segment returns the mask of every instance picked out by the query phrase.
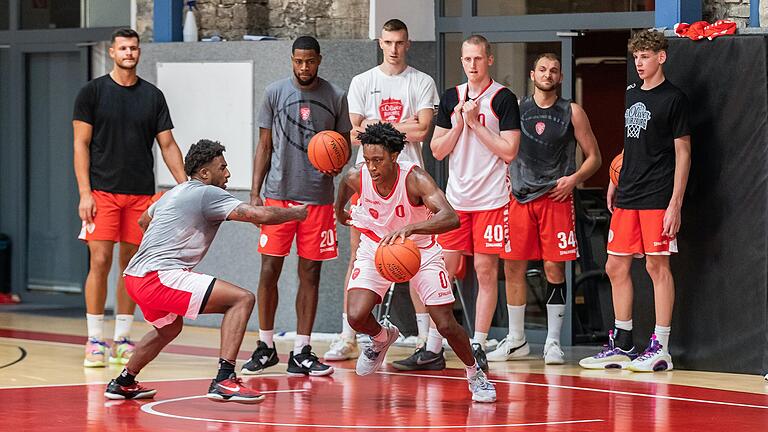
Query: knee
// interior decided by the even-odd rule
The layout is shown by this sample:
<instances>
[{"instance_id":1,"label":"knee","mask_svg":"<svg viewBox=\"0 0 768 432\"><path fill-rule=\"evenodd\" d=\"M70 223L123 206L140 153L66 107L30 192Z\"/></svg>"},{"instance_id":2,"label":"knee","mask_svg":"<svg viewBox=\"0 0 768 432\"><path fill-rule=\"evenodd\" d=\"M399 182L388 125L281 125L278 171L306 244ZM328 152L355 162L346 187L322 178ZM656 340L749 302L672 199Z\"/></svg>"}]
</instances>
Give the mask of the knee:
<instances>
[{"instance_id":1,"label":"knee","mask_svg":"<svg viewBox=\"0 0 768 432\"><path fill-rule=\"evenodd\" d=\"M435 323L437 329L441 336L445 338L450 338L456 330L457 323L451 322L451 320L441 319L440 322Z\"/></svg>"},{"instance_id":2,"label":"knee","mask_svg":"<svg viewBox=\"0 0 768 432\"><path fill-rule=\"evenodd\" d=\"M99 271L108 272L111 266L112 260L112 255L108 253L104 252L92 252L90 256L90 262L91 270Z\"/></svg>"},{"instance_id":3,"label":"knee","mask_svg":"<svg viewBox=\"0 0 768 432\"><path fill-rule=\"evenodd\" d=\"M548 281L557 281L557 284L561 282L565 279L564 262L558 262L544 261L544 271Z\"/></svg>"},{"instance_id":4,"label":"knee","mask_svg":"<svg viewBox=\"0 0 768 432\"><path fill-rule=\"evenodd\" d=\"M241 294L240 303L250 310L252 310L255 304L256 300L255 294L251 292L243 289Z\"/></svg>"},{"instance_id":5,"label":"knee","mask_svg":"<svg viewBox=\"0 0 768 432\"><path fill-rule=\"evenodd\" d=\"M619 278L623 278L628 276L629 272L629 266L626 266L624 263L609 259L606 264L606 272L611 280L615 280Z\"/></svg>"},{"instance_id":6,"label":"knee","mask_svg":"<svg viewBox=\"0 0 768 432\"><path fill-rule=\"evenodd\" d=\"M664 263L657 260L651 259L647 259L646 264L646 269L650 277L655 280L656 279L664 277L670 274L669 266Z\"/></svg>"},{"instance_id":7,"label":"knee","mask_svg":"<svg viewBox=\"0 0 768 432\"><path fill-rule=\"evenodd\" d=\"M370 312L367 313L360 308L348 306L347 319L349 324L353 329L358 330L364 326L365 321L366 317Z\"/></svg>"}]
</instances>

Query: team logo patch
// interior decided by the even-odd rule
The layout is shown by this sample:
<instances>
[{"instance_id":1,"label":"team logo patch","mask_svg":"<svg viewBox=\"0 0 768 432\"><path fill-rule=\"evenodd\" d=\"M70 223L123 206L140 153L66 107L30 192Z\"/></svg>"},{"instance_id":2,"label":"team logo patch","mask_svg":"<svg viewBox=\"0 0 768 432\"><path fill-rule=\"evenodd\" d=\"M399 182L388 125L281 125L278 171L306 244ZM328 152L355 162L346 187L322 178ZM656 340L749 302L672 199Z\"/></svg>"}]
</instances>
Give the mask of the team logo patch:
<instances>
[{"instance_id":1,"label":"team logo patch","mask_svg":"<svg viewBox=\"0 0 768 432\"><path fill-rule=\"evenodd\" d=\"M265 234L261 234L260 238L259 243L261 247L265 247L268 241L268 236Z\"/></svg>"},{"instance_id":2,"label":"team logo patch","mask_svg":"<svg viewBox=\"0 0 768 432\"><path fill-rule=\"evenodd\" d=\"M372 208L369 208L369 212L374 219L378 219L379 215L378 211Z\"/></svg>"},{"instance_id":3,"label":"team logo patch","mask_svg":"<svg viewBox=\"0 0 768 432\"><path fill-rule=\"evenodd\" d=\"M354 268L353 273L352 271L351 279L355 279L359 276L360 272L360 269L358 268Z\"/></svg>"},{"instance_id":4,"label":"team logo patch","mask_svg":"<svg viewBox=\"0 0 768 432\"><path fill-rule=\"evenodd\" d=\"M608 243L611 243L613 241L614 235L614 231L609 229L608 238Z\"/></svg>"},{"instance_id":5,"label":"team logo patch","mask_svg":"<svg viewBox=\"0 0 768 432\"><path fill-rule=\"evenodd\" d=\"M382 121L392 123L397 123L401 120L403 112L403 106L402 102L398 99L388 98L390 99L383 99L379 107L380 116Z\"/></svg>"},{"instance_id":6,"label":"team logo patch","mask_svg":"<svg viewBox=\"0 0 768 432\"><path fill-rule=\"evenodd\" d=\"M646 130L648 121L651 119L651 113L647 110L645 105L641 102L637 102L625 111L625 127L627 130L627 138L639 138L640 130Z\"/></svg>"},{"instance_id":7,"label":"team logo patch","mask_svg":"<svg viewBox=\"0 0 768 432\"><path fill-rule=\"evenodd\" d=\"M537 122L535 126L535 129L538 135L542 135L545 130L546 126L544 122Z\"/></svg>"},{"instance_id":8,"label":"team logo patch","mask_svg":"<svg viewBox=\"0 0 768 432\"><path fill-rule=\"evenodd\" d=\"M303 106L301 107L300 108L300 116L303 121L307 121L310 117L311 113L310 107L308 106Z\"/></svg>"}]
</instances>

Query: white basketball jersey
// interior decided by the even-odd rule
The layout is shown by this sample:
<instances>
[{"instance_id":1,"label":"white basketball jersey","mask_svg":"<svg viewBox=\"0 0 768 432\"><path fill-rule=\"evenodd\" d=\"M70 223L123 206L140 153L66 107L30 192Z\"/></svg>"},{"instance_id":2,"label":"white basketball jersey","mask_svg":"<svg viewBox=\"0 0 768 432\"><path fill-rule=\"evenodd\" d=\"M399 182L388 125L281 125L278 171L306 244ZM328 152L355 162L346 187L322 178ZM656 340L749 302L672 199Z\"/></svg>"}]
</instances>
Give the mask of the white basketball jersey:
<instances>
[{"instance_id":1,"label":"white basketball jersey","mask_svg":"<svg viewBox=\"0 0 768 432\"><path fill-rule=\"evenodd\" d=\"M364 235L377 242L386 235L407 225L424 221L430 218L433 213L424 205L413 205L408 198L406 183L406 178L414 167L414 163L400 162L397 179L391 192L385 197L381 196L376 190L366 165L362 165L360 173L361 185L359 201L357 205L352 207L352 225ZM421 248L429 247L435 243L435 235L422 235L416 234L409 237Z\"/></svg>"},{"instance_id":2,"label":"white basketball jersey","mask_svg":"<svg viewBox=\"0 0 768 432\"><path fill-rule=\"evenodd\" d=\"M484 145L470 128L465 125L449 159L449 175L446 196L453 207L458 210L468 211L491 210L501 208L509 203L510 189L506 163ZM492 107L492 101L498 92L504 89L504 86L492 80L489 86L479 95L473 98L479 105L479 121L496 134L500 134L499 119ZM456 87L459 101L467 100L468 84L464 83ZM455 113L451 118L452 126L456 125Z\"/></svg>"}]
</instances>

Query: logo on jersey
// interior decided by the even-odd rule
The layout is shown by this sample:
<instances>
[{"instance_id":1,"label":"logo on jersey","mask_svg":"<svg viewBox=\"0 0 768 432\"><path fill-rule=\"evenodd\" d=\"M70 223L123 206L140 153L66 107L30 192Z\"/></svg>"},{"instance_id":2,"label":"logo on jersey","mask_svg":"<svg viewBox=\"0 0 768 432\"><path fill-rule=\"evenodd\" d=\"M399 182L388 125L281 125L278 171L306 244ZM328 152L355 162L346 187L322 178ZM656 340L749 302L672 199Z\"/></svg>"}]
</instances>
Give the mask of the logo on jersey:
<instances>
[{"instance_id":1,"label":"logo on jersey","mask_svg":"<svg viewBox=\"0 0 768 432\"><path fill-rule=\"evenodd\" d=\"M310 107L308 106L303 106L301 107L300 108L300 116L303 121L307 121L310 117L311 113Z\"/></svg>"},{"instance_id":2,"label":"logo on jersey","mask_svg":"<svg viewBox=\"0 0 768 432\"><path fill-rule=\"evenodd\" d=\"M369 212L374 219L378 219L379 218L379 214L378 211L372 208L368 208Z\"/></svg>"},{"instance_id":3,"label":"logo on jersey","mask_svg":"<svg viewBox=\"0 0 768 432\"><path fill-rule=\"evenodd\" d=\"M360 269L358 268L354 268L353 273L352 271L351 279L355 280L359 275L360 273Z\"/></svg>"},{"instance_id":4,"label":"logo on jersey","mask_svg":"<svg viewBox=\"0 0 768 432\"><path fill-rule=\"evenodd\" d=\"M265 247L268 241L268 236L265 234L261 234L259 241L260 245L262 248Z\"/></svg>"},{"instance_id":5,"label":"logo on jersey","mask_svg":"<svg viewBox=\"0 0 768 432\"><path fill-rule=\"evenodd\" d=\"M398 123L402 117L403 113L403 106L402 102L398 99L388 98L390 99L383 99L379 107L379 111L382 121L392 123Z\"/></svg>"},{"instance_id":6,"label":"logo on jersey","mask_svg":"<svg viewBox=\"0 0 768 432\"><path fill-rule=\"evenodd\" d=\"M537 122L535 126L535 129L538 135L542 135L546 127L545 123L543 122Z\"/></svg>"},{"instance_id":7,"label":"logo on jersey","mask_svg":"<svg viewBox=\"0 0 768 432\"><path fill-rule=\"evenodd\" d=\"M648 121L651 119L651 113L647 110L645 105L641 102L637 102L625 111L625 126L627 129L627 138L639 138L640 130L646 130Z\"/></svg>"}]
</instances>

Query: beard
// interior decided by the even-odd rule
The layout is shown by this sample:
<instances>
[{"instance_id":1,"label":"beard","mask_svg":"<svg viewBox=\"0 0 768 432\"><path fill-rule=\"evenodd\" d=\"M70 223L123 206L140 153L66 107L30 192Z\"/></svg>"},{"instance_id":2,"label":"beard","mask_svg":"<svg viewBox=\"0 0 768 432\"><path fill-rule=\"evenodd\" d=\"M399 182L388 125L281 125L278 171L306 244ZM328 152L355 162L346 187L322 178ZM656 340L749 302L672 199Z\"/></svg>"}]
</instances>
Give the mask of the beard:
<instances>
[{"instance_id":1,"label":"beard","mask_svg":"<svg viewBox=\"0 0 768 432\"><path fill-rule=\"evenodd\" d=\"M542 91L548 92L551 91L555 91L559 88L560 84L561 83L554 83L548 86L546 84L542 84L536 81L534 81L534 86L538 89Z\"/></svg>"},{"instance_id":2,"label":"beard","mask_svg":"<svg viewBox=\"0 0 768 432\"><path fill-rule=\"evenodd\" d=\"M312 77L307 80L302 80L299 76L299 75L294 72L294 75L299 85L303 86L307 86L311 84L317 79L317 75L313 75Z\"/></svg>"}]
</instances>

